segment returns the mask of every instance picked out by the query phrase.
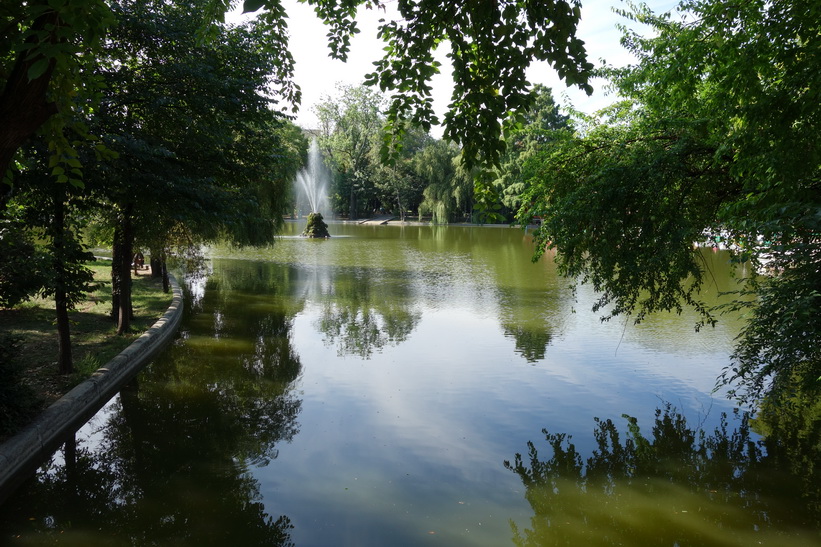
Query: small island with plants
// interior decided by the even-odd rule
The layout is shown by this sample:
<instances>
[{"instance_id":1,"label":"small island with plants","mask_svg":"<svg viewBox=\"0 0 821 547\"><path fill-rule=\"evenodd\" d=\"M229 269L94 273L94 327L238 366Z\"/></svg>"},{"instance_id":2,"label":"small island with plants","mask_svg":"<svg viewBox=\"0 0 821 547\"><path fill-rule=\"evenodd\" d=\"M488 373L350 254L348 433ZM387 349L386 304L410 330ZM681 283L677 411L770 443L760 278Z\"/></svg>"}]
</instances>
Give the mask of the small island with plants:
<instances>
[{"instance_id":1,"label":"small island with plants","mask_svg":"<svg viewBox=\"0 0 821 547\"><path fill-rule=\"evenodd\" d=\"M318 212L313 212L308 214L306 228L301 235L310 238L329 238L330 236L327 225L324 221L323 216Z\"/></svg>"}]
</instances>

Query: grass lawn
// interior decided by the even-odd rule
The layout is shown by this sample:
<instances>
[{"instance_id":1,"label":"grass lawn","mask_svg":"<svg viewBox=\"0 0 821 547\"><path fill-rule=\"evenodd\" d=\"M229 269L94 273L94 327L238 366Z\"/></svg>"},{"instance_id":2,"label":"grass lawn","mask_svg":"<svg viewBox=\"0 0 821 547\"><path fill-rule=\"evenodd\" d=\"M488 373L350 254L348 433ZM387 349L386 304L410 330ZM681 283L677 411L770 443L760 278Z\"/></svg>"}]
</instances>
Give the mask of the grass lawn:
<instances>
[{"instance_id":1,"label":"grass lawn","mask_svg":"<svg viewBox=\"0 0 821 547\"><path fill-rule=\"evenodd\" d=\"M34 298L11 309L0 310L0 333L22 339L13 356L22 373L22 383L30 389L23 388L27 393L23 408L6 408L0 399L0 411L7 414L0 424L0 441L20 429L40 412L115 356L150 327L167 310L172 298L171 293L163 293L161 279L151 277L147 268L134 277L132 269L134 317L130 333L123 336L116 335L116 322L110 318L111 305L110 261L97 261L86 265L93 270L98 287L70 313L73 356L75 373L61 376L57 371L57 356L58 348L53 299Z\"/></svg>"}]
</instances>

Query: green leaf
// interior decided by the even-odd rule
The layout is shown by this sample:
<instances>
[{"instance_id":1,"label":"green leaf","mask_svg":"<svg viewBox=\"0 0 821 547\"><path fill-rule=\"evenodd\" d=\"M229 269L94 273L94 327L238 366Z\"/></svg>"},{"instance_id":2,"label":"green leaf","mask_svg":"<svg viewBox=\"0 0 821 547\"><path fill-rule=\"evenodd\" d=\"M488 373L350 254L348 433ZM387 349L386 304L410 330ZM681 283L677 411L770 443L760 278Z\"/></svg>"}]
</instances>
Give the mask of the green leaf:
<instances>
[{"instance_id":1,"label":"green leaf","mask_svg":"<svg viewBox=\"0 0 821 547\"><path fill-rule=\"evenodd\" d=\"M257 11L265 5L265 0L246 0L243 4L243 13L252 13Z\"/></svg>"},{"instance_id":2,"label":"green leaf","mask_svg":"<svg viewBox=\"0 0 821 547\"><path fill-rule=\"evenodd\" d=\"M27 72L27 75L30 82L40 77L45 73L48 68L49 64L49 59L45 58L39 59L30 66Z\"/></svg>"}]
</instances>

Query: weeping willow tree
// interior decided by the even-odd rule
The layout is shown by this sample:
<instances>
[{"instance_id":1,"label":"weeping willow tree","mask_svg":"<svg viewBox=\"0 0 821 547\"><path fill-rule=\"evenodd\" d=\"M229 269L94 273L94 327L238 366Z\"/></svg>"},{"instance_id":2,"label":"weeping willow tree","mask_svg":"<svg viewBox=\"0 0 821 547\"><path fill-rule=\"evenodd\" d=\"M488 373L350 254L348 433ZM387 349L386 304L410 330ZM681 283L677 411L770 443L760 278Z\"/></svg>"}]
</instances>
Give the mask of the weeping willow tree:
<instances>
[{"instance_id":1,"label":"weeping willow tree","mask_svg":"<svg viewBox=\"0 0 821 547\"><path fill-rule=\"evenodd\" d=\"M414 159L414 172L429 183L423 191L423 199L419 207L419 219L430 213L433 224L446 224L461 214L470 215L473 187L472 169L466 168L463 164L457 148L444 141L434 141L419 152Z\"/></svg>"}]
</instances>

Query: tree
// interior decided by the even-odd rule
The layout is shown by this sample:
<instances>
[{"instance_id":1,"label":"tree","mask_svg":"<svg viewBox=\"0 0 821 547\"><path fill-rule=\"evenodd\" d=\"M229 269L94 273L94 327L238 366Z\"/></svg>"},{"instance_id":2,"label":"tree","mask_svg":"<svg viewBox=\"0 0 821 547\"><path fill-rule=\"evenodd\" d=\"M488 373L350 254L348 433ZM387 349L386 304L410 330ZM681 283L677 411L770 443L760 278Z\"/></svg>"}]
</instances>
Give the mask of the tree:
<instances>
[{"instance_id":1,"label":"tree","mask_svg":"<svg viewBox=\"0 0 821 547\"><path fill-rule=\"evenodd\" d=\"M505 138L506 146L498 165L484 166L473 175L476 185L476 207L481 221L500 222L510 222L522 203L522 196L527 189L529 176L523 170L527 164L527 160L549 145L552 140L556 139L555 132L569 128L569 117L560 113L558 107L553 98L551 89L537 83L532 92L535 101L521 116L520 124L508 132Z\"/></svg>"},{"instance_id":2,"label":"tree","mask_svg":"<svg viewBox=\"0 0 821 547\"><path fill-rule=\"evenodd\" d=\"M499 167L494 169L497 177L493 184L499 186L503 204L507 210L514 212L520 208L522 195L526 190L527 175L522 172L522 166L527 163L527 159L537 153L539 149L549 145L554 138L554 132L569 128L569 117L560 113L550 89L538 83L533 89L535 99L532 107L524 113L520 128L511 132L507 140L507 146Z\"/></svg>"},{"instance_id":3,"label":"tree","mask_svg":"<svg viewBox=\"0 0 821 547\"><path fill-rule=\"evenodd\" d=\"M216 40L202 45L194 37L202 22L187 13L191 3L139 2L124 0L111 5L120 23L110 34L96 71L107 86L93 124L109 148L119 153L117 161L100 163L87 182L107 205L108 224L114 228L113 309L121 332L130 328L130 265L137 241L152 248L152 256L166 256L174 234L185 236L180 241L187 249L198 243L224 238L235 244L264 244L270 242L278 230L287 205L288 185L297 167L299 154L292 129L270 108L277 101L268 90L277 61L259 43L262 31L257 25L220 30Z\"/></svg>"},{"instance_id":4,"label":"tree","mask_svg":"<svg viewBox=\"0 0 821 547\"><path fill-rule=\"evenodd\" d=\"M389 161L382 161L380 146L375 146L371 148L372 175L375 187L379 195L379 208L399 215L400 220L404 221L408 212L418 210L426 182L419 174L415 168L416 164L415 157L434 140L420 128L410 128L403 138L403 142L400 151Z\"/></svg>"},{"instance_id":5,"label":"tree","mask_svg":"<svg viewBox=\"0 0 821 547\"><path fill-rule=\"evenodd\" d=\"M449 57L452 63L454 86L449 110L445 117L445 137L464 146L463 160L469 164L497 165L505 148L499 137L504 129L514 126L535 101L524 71L534 59L550 62L568 85L576 84L591 94L592 90L587 81L593 66L587 60L582 41L574 36L581 13L579 3L574 0L550 2L502 0L485 0L474 2L436 2L421 0L398 2L400 19L383 23L379 33L387 44L385 57L376 63L376 68L367 81L391 93L387 121L394 134L401 136L407 124L420 125L427 130L438 121L432 107L430 80L440 67L433 55L439 45L446 41L450 47Z\"/></svg>"},{"instance_id":6,"label":"tree","mask_svg":"<svg viewBox=\"0 0 821 547\"><path fill-rule=\"evenodd\" d=\"M42 145L29 151L26 164L18 177L18 183L3 212L5 216L12 216L16 212L29 234L36 234L42 242L39 246L32 243L31 263L37 265L32 271L30 266L21 269L16 275L25 276L27 272L33 272L37 292L46 297L54 297L58 347L57 363L59 372L65 374L73 372L73 365L69 313L88 291L93 277L91 272L83 264L94 257L84 249L79 240L78 210L87 210L86 196L82 195L78 188L66 183L54 183L49 174L48 153ZM31 278L16 283L12 294L27 286L34 288Z\"/></svg>"},{"instance_id":7,"label":"tree","mask_svg":"<svg viewBox=\"0 0 821 547\"><path fill-rule=\"evenodd\" d=\"M0 218L19 228L20 242L11 252L22 250L35 232L45 240L46 251L33 246L28 268L20 268L4 288L12 298L7 303L26 298L35 291L55 299L59 353L57 360L60 373L73 372L68 313L83 296L91 279L91 273L81 265L89 256L78 241L76 222L71 217L82 182L81 165L78 160L78 146L94 139L88 134L81 112L91 105L96 82L84 73L86 61L99 45L103 31L111 21L110 12L103 3L91 0L66 0L43 2L35 0L17 5L5 4L0 9L0 23L4 31L0 38L0 120L0 166L6 186L0 201ZM8 167L23 144L27 145L26 155L19 155L14 167L17 174L17 186L12 186ZM81 83L91 92L77 93ZM39 130L49 137L34 139Z\"/></svg>"},{"instance_id":8,"label":"tree","mask_svg":"<svg viewBox=\"0 0 821 547\"><path fill-rule=\"evenodd\" d=\"M355 219L359 210L359 200L363 195L372 194L373 179L369 176L373 158L370 152L373 146L378 142L381 129L384 121L382 115L383 99L380 94L364 86L337 85L337 98L327 97L314 108L321 127L320 146L330 160L339 176L337 180L337 193L341 195L347 194L347 210L349 218Z\"/></svg>"},{"instance_id":9,"label":"tree","mask_svg":"<svg viewBox=\"0 0 821 547\"><path fill-rule=\"evenodd\" d=\"M82 300L91 288L92 272L85 267L84 263L93 259L93 255L85 250L80 242L75 230L72 230L71 221L67 217L70 210L67 204L68 198L65 184L50 185L51 190L52 220L46 232L50 240L53 264L53 281L43 292L45 296L54 296L57 332L58 336L58 371L62 374L68 374L74 371L70 330L69 312Z\"/></svg>"},{"instance_id":10,"label":"tree","mask_svg":"<svg viewBox=\"0 0 821 547\"><path fill-rule=\"evenodd\" d=\"M0 173L8 181L8 170L16 153L25 142L41 130L48 135L53 156L58 164L67 164L69 159L76 159L75 147L64 135L63 128L69 124L82 131L82 124L74 116L73 109L78 106L73 99L77 91L84 87L94 87L95 83L83 70L86 64L94 55L106 30L113 20L104 0L34 0L26 2L4 2L0 9L0 82L0 119L4 120L0 127Z\"/></svg>"},{"instance_id":11,"label":"tree","mask_svg":"<svg viewBox=\"0 0 821 547\"><path fill-rule=\"evenodd\" d=\"M733 248L736 258L769 275L750 278L734 308L750 307L750 316L731 363L720 382L737 384L736 397L753 401L769 390L786 388L798 374L804 383L821 387L821 332L818 319L821 313L821 253L819 249L821 154L817 141L821 120L821 36L818 32L818 12L787 1L722 3L699 0L686 0L679 6L679 18L651 13L646 7L633 7L623 15L650 25L656 35L648 38L627 32L623 42L639 59L637 65L607 72L626 101L580 123L576 134L567 132L533 161L533 185L519 216L524 222L536 214L545 218L537 237L539 252L556 247L561 272L591 284L602 293L595 309L605 310L605 317L632 313L638 322L654 310L680 310L682 305L693 305L702 315L701 325L715 322L717 312L700 302L697 289L710 277L693 243L719 234Z\"/></svg>"},{"instance_id":12,"label":"tree","mask_svg":"<svg viewBox=\"0 0 821 547\"><path fill-rule=\"evenodd\" d=\"M428 144L414 156L414 170L427 184L423 192L423 200L419 207L420 218L428 213L432 214L432 222L436 224L445 224L460 216L464 219L464 215L469 214L473 185L472 178L465 176L466 171L460 164L460 159L459 151L454 145L443 140L438 140Z\"/></svg>"}]
</instances>

